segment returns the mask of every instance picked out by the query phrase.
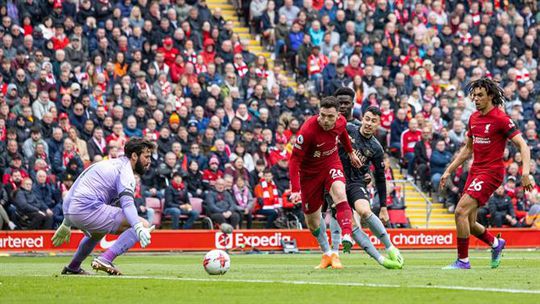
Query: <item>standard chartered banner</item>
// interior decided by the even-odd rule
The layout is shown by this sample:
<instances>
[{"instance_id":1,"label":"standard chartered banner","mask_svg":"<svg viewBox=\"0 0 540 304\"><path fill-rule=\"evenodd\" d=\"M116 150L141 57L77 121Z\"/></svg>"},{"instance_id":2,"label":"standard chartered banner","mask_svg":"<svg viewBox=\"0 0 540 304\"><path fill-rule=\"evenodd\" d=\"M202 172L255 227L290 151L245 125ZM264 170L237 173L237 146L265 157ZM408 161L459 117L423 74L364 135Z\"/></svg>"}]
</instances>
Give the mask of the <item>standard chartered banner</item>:
<instances>
[{"instance_id":1,"label":"standard chartered banner","mask_svg":"<svg viewBox=\"0 0 540 304\"><path fill-rule=\"evenodd\" d=\"M306 230L237 230L230 234L225 234L217 230L160 230L152 232L152 244L143 249L137 244L133 249L139 251L202 251L214 249L247 250L254 248L261 250L281 250L283 241L290 241L295 240L300 250L318 250L318 246L314 237ZM84 234L79 231L73 231L70 243L57 248L52 246L51 238L55 231L0 231L0 252L38 252L61 251L75 251ZM390 229L388 232L394 244L401 249L443 249L456 247L456 231L449 229ZM540 248L540 229L489 229L492 234L502 233L502 236L508 241L506 247L515 248ZM114 235L106 235L97 247L98 251L110 247L118 237ZM471 237L471 248L481 248L488 247L475 238ZM377 247L381 247L380 241L367 230L372 241Z\"/></svg>"}]
</instances>

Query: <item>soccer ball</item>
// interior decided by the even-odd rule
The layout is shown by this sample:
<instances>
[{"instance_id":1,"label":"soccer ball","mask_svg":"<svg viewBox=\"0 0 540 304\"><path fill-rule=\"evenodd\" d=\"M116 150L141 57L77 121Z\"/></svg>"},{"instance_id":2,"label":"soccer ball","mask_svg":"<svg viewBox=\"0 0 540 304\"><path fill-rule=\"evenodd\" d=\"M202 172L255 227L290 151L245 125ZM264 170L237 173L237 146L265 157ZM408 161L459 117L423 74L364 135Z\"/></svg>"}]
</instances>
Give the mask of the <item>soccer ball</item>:
<instances>
[{"instance_id":1,"label":"soccer ball","mask_svg":"<svg viewBox=\"0 0 540 304\"><path fill-rule=\"evenodd\" d=\"M207 273L211 275L223 275L229 270L230 266L230 259L229 255L225 252L221 250L212 250L207 253L204 258L203 263L204 268Z\"/></svg>"}]
</instances>

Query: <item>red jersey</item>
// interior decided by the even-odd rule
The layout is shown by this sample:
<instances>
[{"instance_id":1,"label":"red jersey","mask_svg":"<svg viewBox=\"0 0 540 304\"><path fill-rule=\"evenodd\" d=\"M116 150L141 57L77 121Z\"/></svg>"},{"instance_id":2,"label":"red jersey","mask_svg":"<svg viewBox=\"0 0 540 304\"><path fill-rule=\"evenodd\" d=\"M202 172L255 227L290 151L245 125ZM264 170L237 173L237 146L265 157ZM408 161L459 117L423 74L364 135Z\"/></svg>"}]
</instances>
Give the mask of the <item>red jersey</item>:
<instances>
[{"instance_id":1,"label":"red jersey","mask_svg":"<svg viewBox=\"0 0 540 304\"><path fill-rule=\"evenodd\" d=\"M402 133L401 138L401 142L402 154L403 156L408 153L414 153L414 148L417 142L421 141L422 135L422 134L420 130L413 131L409 129L407 129Z\"/></svg>"},{"instance_id":2,"label":"red jersey","mask_svg":"<svg viewBox=\"0 0 540 304\"><path fill-rule=\"evenodd\" d=\"M485 115L478 111L472 114L469 121L467 134L473 141L473 162L471 167L471 171L478 171L499 172L495 170L504 170L503 155L507 140L512 138L520 133L511 119L505 112L497 106Z\"/></svg>"},{"instance_id":3,"label":"red jersey","mask_svg":"<svg viewBox=\"0 0 540 304\"><path fill-rule=\"evenodd\" d=\"M346 152L352 152L352 148L350 139L346 130L347 120L340 114L335 125L331 130L325 131L319 124L317 119L320 115L314 115L302 125L295 143L293 149L289 165L292 192L298 192L300 189L300 175L318 175L325 168L340 160L338 153L338 140L342 143Z\"/></svg>"}]
</instances>

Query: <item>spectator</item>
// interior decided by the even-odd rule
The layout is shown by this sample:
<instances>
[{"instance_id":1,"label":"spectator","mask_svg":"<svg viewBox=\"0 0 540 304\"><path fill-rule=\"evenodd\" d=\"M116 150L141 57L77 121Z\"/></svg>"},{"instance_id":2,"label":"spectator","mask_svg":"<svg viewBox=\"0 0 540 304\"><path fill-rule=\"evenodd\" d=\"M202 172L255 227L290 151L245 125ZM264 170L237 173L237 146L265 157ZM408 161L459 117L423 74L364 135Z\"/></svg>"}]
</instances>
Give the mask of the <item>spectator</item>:
<instances>
[{"instance_id":1,"label":"spectator","mask_svg":"<svg viewBox=\"0 0 540 304\"><path fill-rule=\"evenodd\" d=\"M416 143L414 149L414 157L416 169L416 174L415 178L420 180L421 189L424 191L436 190L437 189L433 184L429 185L431 173L430 166L430 160L432 156L433 149L432 144L432 132L430 127L424 127L422 130L422 140Z\"/></svg>"},{"instance_id":2,"label":"spectator","mask_svg":"<svg viewBox=\"0 0 540 304\"><path fill-rule=\"evenodd\" d=\"M28 228L33 230L40 229L52 229L53 219L53 213L44 202L38 200L32 190L33 181L29 178L25 178L21 183L21 187L17 193L15 199L15 206L20 214L27 217L29 221Z\"/></svg>"},{"instance_id":3,"label":"spectator","mask_svg":"<svg viewBox=\"0 0 540 304\"><path fill-rule=\"evenodd\" d=\"M270 170L266 169L262 178L259 183L255 188L255 196L258 202L255 204L254 213L257 214L263 215L267 217L265 228L275 228L274 222L278 216L278 209L280 206L278 189L273 180L273 175Z\"/></svg>"},{"instance_id":4,"label":"spectator","mask_svg":"<svg viewBox=\"0 0 540 304\"><path fill-rule=\"evenodd\" d=\"M222 178L224 174L220 169L219 171L219 165L220 163L217 157L212 157L209 162L209 168L203 171L202 181L205 186L205 190L208 190L215 186L215 182L220 178ZM195 162L199 163L195 160L192 160L191 162L195 161Z\"/></svg>"},{"instance_id":5,"label":"spectator","mask_svg":"<svg viewBox=\"0 0 540 304\"><path fill-rule=\"evenodd\" d=\"M207 213L213 221L219 225L226 223L232 225L234 229L239 229L239 225L241 217L239 213L239 209L232 196L228 191L225 191L225 182L223 178L218 178L215 183L215 187L208 191L205 198L206 210Z\"/></svg>"},{"instance_id":6,"label":"spectator","mask_svg":"<svg viewBox=\"0 0 540 304\"><path fill-rule=\"evenodd\" d=\"M246 228L251 230L252 224L252 215L254 204L254 199L252 193L252 191L246 182L242 177L238 177L236 181L232 188L232 192L236 201L236 203L239 209L240 214L244 215L246 219Z\"/></svg>"},{"instance_id":7,"label":"spectator","mask_svg":"<svg viewBox=\"0 0 540 304\"><path fill-rule=\"evenodd\" d=\"M45 171L39 170L36 174L36 181L33 185L32 190L38 202L40 202L53 212L53 227L54 228L61 224L63 219L62 204L57 203L58 194L55 186L51 183L50 179Z\"/></svg>"},{"instance_id":8,"label":"spectator","mask_svg":"<svg viewBox=\"0 0 540 304\"><path fill-rule=\"evenodd\" d=\"M407 163L407 180L414 180L414 166L415 162L414 157L414 148L416 143L421 140L421 136L422 132L418 128L418 121L415 119L411 119L409 122L409 128L401 134L401 155L406 159ZM398 118L399 120L399 113Z\"/></svg>"},{"instance_id":9,"label":"spectator","mask_svg":"<svg viewBox=\"0 0 540 304\"><path fill-rule=\"evenodd\" d=\"M436 142L435 148L431 154L430 160L431 182L433 189L439 189L439 183L440 179L446 168L450 163L452 159L452 154L445 149L445 143L442 139Z\"/></svg>"},{"instance_id":10,"label":"spectator","mask_svg":"<svg viewBox=\"0 0 540 304\"><path fill-rule=\"evenodd\" d=\"M182 226L183 229L191 229L195 220L199 218L199 213L193 209L189 201L189 197L187 189L183 181L182 172L175 172L170 185L165 189L165 202L163 214L166 215L170 215L172 219L172 229L179 229L179 219L180 215L188 215L188 218Z\"/></svg>"},{"instance_id":11,"label":"spectator","mask_svg":"<svg viewBox=\"0 0 540 304\"><path fill-rule=\"evenodd\" d=\"M491 222L493 227L501 227L505 225L515 226L517 224L517 220L515 216L514 207L509 196L507 196L504 187L500 186L495 192L488 202L488 206Z\"/></svg>"}]
</instances>

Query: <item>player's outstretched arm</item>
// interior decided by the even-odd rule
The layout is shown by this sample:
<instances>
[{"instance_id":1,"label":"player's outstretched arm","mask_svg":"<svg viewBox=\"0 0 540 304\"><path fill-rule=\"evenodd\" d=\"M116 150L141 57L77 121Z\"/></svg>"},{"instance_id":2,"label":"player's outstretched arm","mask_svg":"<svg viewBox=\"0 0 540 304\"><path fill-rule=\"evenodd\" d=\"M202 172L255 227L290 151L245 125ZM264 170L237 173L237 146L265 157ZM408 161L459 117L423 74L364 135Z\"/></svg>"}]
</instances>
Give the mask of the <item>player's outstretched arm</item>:
<instances>
[{"instance_id":1,"label":"player's outstretched arm","mask_svg":"<svg viewBox=\"0 0 540 304\"><path fill-rule=\"evenodd\" d=\"M465 145L462 147L457 156L447 168L441 177L439 186L440 190L444 189L447 180L450 175L461 165L472 156L473 152L472 142L472 138L467 136L465 139Z\"/></svg>"},{"instance_id":2,"label":"player's outstretched arm","mask_svg":"<svg viewBox=\"0 0 540 304\"><path fill-rule=\"evenodd\" d=\"M527 144L523 138L521 134L517 134L512 138L512 142L517 146L520 151L522 158L522 182L523 188L527 191L532 191L533 187L529 177L530 170L530 166L531 158L530 149Z\"/></svg>"}]
</instances>

